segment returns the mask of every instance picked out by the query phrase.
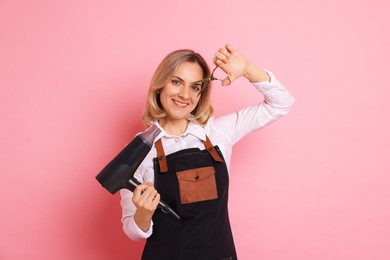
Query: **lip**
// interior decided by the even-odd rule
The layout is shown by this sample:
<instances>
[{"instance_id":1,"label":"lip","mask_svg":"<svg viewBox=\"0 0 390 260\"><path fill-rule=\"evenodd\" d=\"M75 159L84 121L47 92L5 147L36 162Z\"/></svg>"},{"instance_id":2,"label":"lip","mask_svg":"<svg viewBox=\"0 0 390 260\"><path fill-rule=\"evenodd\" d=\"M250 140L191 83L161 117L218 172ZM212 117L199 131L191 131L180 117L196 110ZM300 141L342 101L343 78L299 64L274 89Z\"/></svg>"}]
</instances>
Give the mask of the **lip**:
<instances>
[{"instance_id":1,"label":"lip","mask_svg":"<svg viewBox=\"0 0 390 260\"><path fill-rule=\"evenodd\" d=\"M172 99L173 102L176 107L181 108L185 108L190 104L186 102L177 101L179 100Z\"/></svg>"}]
</instances>

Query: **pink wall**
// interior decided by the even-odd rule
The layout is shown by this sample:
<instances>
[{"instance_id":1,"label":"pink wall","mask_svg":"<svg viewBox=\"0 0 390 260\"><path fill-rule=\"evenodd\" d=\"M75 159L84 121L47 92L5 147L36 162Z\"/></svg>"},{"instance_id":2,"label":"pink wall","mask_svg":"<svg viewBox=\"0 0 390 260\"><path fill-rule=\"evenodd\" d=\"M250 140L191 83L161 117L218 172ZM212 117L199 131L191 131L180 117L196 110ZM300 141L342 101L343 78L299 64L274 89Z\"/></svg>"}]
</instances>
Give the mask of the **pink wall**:
<instances>
[{"instance_id":1,"label":"pink wall","mask_svg":"<svg viewBox=\"0 0 390 260\"><path fill-rule=\"evenodd\" d=\"M0 4L0 117L1 121L0 244L0 259L96 259L139 259L143 244L128 240L121 231L119 195L112 196L100 186L94 178L99 171L142 127L139 120L149 80L158 62L169 52L178 48L195 48L210 61L217 48L228 43L243 51L258 65L272 70L296 97L296 105L287 117L263 130L248 137L236 146L232 163L230 212L238 253L241 259L286 260L390 259L390 156L389 120L390 104L390 27L389 4L383 0L364 1L308 0L284 1L197 1L193 3L182 1L98 1L2 0ZM257 101L260 95L240 79L230 88L215 87L213 96L218 116Z\"/></svg>"}]
</instances>

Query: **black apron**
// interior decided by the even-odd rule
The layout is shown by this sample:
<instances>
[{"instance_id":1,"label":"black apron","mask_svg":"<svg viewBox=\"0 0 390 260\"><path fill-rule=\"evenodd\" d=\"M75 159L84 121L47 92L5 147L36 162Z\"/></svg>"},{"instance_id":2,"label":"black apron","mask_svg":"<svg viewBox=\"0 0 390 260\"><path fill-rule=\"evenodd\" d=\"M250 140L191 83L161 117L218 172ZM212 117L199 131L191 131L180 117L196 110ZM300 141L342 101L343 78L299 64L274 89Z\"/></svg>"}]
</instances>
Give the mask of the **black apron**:
<instances>
[{"instance_id":1,"label":"black apron","mask_svg":"<svg viewBox=\"0 0 390 260\"><path fill-rule=\"evenodd\" d=\"M233 260L237 259L235 248L228 215L228 194L229 178L226 164L218 147L211 144L210 140L206 136L205 150L194 148L184 149L166 156L160 139L155 144L157 151L157 158L154 158L155 186L161 197L172 209L180 215L181 219L177 219L159 209L153 214L153 233L147 240L142 256L142 260L217 260L228 259Z\"/></svg>"}]
</instances>

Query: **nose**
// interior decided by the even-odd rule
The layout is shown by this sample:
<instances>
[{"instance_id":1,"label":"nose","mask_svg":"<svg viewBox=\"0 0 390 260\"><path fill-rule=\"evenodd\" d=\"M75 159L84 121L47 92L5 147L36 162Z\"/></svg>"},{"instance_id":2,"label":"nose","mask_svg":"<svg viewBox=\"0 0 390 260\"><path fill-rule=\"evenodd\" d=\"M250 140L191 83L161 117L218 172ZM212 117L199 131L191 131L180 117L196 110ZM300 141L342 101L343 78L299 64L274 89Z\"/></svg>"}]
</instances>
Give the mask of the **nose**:
<instances>
[{"instance_id":1,"label":"nose","mask_svg":"<svg viewBox=\"0 0 390 260\"><path fill-rule=\"evenodd\" d=\"M179 95L178 93L179 97L180 97L184 99L188 99L189 97L189 88L190 88L189 86L185 84L186 85L184 85L180 88Z\"/></svg>"}]
</instances>

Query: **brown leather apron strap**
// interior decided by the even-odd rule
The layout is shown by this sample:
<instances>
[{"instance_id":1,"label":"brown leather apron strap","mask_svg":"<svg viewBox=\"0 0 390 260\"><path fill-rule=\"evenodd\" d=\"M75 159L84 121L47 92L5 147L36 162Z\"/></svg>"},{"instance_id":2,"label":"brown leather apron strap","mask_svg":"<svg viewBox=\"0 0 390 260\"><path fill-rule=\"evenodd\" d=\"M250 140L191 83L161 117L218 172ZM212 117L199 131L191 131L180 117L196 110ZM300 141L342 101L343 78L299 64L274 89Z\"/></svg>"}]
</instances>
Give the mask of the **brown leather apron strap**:
<instances>
[{"instance_id":1,"label":"brown leather apron strap","mask_svg":"<svg viewBox=\"0 0 390 260\"><path fill-rule=\"evenodd\" d=\"M155 142L155 147L157 151L157 157L159 165L160 171L162 173L168 172L168 170L166 158L161 139L160 139ZM214 161L219 162L224 162L224 161L218 153L213 145L207 135L206 136L206 140L202 143L204 143L206 149L212 157Z\"/></svg>"},{"instance_id":2,"label":"brown leather apron strap","mask_svg":"<svg viewBox=\"0 0 390 260\"><path fill-rule=\"evenodd\" d=\"M155 147L157 151L157 157L160 169L160 172L168 172L168 170L166 158L165 153L163 148L161 139L160 139L155 142Z\"/></svg>"},{"instance_id":3,"label":"brown leather apron strap","mask_svg":"<svg viewBox=\"0 0 390 260\"><path fill-rule=\"evenodd\" d=\"M224 161L220 156L211 142L207 135L206 136L206 141L204 141L204 143L205 147L210 154L214 160L215 161L220 162L224 162Z\"/></svg>"}]
</instances>

